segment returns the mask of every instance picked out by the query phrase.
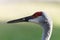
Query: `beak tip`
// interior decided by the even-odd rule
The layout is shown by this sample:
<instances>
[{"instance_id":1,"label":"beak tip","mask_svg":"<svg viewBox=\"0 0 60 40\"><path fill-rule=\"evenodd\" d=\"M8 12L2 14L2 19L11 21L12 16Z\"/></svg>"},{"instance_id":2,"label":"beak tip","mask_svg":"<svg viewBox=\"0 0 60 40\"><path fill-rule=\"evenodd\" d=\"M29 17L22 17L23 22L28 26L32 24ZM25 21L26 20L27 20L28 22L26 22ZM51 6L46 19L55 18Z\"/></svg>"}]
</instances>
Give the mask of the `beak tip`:
<instances>
[{"instance_id":1,"label":"beak tip","mask_svg":"<svg viewBox=\"0 0 60 40\"><path fill-rule=\"evenodd\" d=\"M9 22L6 23L13 23L11 22L7 21Z\"/></svg>"},{"instance_id":2,"label":"beak tip","mask_svg":"<svg viewBox=\"0 0 60 40\"><path fill-rule=\"evenodd\" d=\"M14 23L14 21L9 21L6 23Z\"/></svg>"}]
</instances>

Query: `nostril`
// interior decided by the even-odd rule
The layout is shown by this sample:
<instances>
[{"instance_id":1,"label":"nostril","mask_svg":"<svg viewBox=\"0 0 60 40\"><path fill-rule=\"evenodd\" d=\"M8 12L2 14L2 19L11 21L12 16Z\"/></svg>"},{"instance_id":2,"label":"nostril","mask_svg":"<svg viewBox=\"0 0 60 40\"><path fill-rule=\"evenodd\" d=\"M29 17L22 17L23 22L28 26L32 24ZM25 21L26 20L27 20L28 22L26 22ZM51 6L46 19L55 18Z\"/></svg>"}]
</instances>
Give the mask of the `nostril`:
<instances>
[{"instance_id":1,"label":"nostril","mask_svg":"<svg viewBox=\"0 0 60 40\"><path fill-rule=\"evenodd\" d=\"M25 18L22 19L25 20Z\"/></svg>"}]
</instances>

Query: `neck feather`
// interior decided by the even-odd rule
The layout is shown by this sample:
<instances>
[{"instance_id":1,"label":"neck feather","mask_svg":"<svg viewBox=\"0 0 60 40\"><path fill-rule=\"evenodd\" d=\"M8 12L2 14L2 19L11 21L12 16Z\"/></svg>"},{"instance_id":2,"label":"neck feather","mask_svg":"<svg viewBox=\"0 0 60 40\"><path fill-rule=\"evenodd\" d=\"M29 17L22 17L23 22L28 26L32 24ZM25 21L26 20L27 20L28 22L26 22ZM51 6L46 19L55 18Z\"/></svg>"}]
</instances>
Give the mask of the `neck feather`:
<instances>
[{"instance_id":1,"label":"neck feather","mask_svg":"<svg viewBox=\"0 0 60 40\"><path fill-rule=\"evenodd\" d=\"M52 31L52 25L48 24L45 24L41 27L43 28L42 39L43 40L50 40L51 35Z\"/></svg>"}]
</instances>

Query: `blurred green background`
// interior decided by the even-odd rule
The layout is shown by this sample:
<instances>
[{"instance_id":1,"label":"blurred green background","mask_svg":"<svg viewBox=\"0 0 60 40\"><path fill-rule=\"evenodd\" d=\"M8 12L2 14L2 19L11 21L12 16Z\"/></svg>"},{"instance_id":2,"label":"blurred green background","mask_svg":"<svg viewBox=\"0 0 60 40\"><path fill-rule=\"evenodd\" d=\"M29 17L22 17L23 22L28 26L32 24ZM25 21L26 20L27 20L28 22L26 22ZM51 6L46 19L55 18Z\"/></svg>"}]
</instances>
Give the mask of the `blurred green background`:
<instances>
[{"instance_id":1,"label":"blurred green background","mask_svg":"<svg viewBox=\"0 0 60 40\"><path fill-rule=\"evenodd\" d=\"M18 3L14 4L3 4L1 5L0 3L0 40L41 40L42 32L41 26L37 24L31 23L24 23L26 22L21 23L11 24L6 24L7 21L19 18L26 16L32 15L34 12L39 11L45 11L52 19L54 24L53 25L53 32L51 38L51 40L60 40L60 3Z\"/></svg>"}]
</instances>

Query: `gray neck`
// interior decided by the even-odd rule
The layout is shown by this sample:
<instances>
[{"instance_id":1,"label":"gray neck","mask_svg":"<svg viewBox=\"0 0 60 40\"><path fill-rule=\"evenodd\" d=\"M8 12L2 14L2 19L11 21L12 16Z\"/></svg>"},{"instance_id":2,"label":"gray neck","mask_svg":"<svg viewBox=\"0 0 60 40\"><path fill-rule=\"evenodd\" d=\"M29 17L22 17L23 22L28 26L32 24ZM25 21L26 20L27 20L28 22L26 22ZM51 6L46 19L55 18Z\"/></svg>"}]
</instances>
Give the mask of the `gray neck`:
<instances>
[{"instance_id":1,"label":"gray neck","mask_svg":"<svg viewBox=\"0 0 60 40\"><path fill-rule=\"evenodd\" d=\"M52 25L48 24L44 24L43 26L42 24L43 31L42 36L42 40L50 40L51 35L52 31Z\"/></svg>"}]
</instances>

